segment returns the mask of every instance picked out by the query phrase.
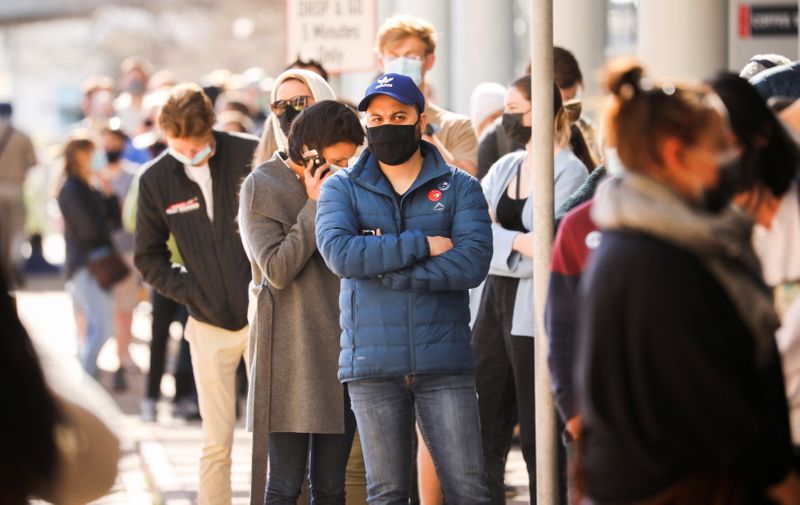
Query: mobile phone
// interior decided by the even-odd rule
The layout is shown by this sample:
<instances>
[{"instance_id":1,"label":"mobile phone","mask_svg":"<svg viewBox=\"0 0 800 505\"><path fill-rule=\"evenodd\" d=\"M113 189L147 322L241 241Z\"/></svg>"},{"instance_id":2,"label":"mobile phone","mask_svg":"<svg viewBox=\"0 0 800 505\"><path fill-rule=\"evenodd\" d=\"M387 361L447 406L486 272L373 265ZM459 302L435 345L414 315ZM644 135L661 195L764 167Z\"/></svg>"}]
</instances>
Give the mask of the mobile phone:
<instances>
[{"instance_id":1,"label":"mobile phone","mask_svg":"<svg viewBox=\"0 0 800 505\"><path fill-rule=\"evenodd\" d=\"M305 145L304 148L303 159L306 164L313 159L313 165L310 170L312 176L314 176L319 168L323 166L326 162L318 153L316 149L308 149ZM330 168L326 168L322 174L322 178L330 172Z\"/></svg>"}]
</instances>

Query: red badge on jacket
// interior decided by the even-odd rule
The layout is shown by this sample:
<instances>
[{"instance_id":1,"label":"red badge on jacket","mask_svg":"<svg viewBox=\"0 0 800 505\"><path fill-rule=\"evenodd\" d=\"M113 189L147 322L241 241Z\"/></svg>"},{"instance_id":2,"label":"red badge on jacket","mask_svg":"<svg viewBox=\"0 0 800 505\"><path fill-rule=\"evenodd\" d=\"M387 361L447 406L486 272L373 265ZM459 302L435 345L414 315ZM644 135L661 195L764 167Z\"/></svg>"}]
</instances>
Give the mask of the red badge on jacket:
<instances>
[{"instance_id":1,"label":"red badge on jacket","mask_svg":"<svg viewBox=\"0 0 800 505\"><path fill-rule=\"evenodd\" d=\"M442 197L442 192L438 190L434 189L429 192L428 195L429 200L433 202L438 202Z\"/></svg>"}]
</instances>

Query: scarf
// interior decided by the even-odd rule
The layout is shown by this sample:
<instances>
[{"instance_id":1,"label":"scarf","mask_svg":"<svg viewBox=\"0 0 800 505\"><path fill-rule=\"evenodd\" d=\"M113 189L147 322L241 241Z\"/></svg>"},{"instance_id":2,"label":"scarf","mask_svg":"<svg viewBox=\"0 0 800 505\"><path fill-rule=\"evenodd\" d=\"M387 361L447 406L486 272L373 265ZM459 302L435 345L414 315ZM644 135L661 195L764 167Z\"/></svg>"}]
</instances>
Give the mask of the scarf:
<instances>
[{"instance_id":1,"label":"scarf","mask_svg":"<svg viewBox=\"0 0 800 505\"><path fill-rule=\"evenodd\" d=\"M700 259L726 292L755 341L756 365L764 368L774 357L774 336L779 324L769 289L763 281L760 262L753 248L751 239L753 219L731 206L719 214L709 214L693 207L666 186L651 178L633 173L627 172L617 178L611 179L599 187L592 210L592 218L601 229L617 230L624 229L637 231L656 237L693 253Z\"/></svg>"},{"instance_id":2,"label":"scarf","mask_svg":"<svg viewBox=\"0 0 800 505\"><path fill-rule=\"evenodd\" d=\"M327 82L320 76L312 71L301 69L290 69L285 71L276 78L272 86L270 104L276 101L277 90L281 83L289 79L297 79L304 83L309 89L316 103L325 100L336 100L336 96L333 90ZM275 139L279 151L288 151L288 142L286 136L280 127L280 124L275 114L270 114L270 119Z\"/></svg>"}]
</instances>

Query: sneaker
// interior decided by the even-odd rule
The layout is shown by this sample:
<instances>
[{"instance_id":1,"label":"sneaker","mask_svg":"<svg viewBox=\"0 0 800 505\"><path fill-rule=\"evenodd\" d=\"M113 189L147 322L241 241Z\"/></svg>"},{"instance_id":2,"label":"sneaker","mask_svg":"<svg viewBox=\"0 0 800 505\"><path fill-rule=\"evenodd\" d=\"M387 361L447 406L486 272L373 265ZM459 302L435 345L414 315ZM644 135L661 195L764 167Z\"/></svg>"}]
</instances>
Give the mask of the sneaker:
<instances>
[{"instance_id":1,"label":"sneaker","mask_svg":"<svg viewBox=\"0 0 800 505\"><path fill-rule=\"evenodd\" d=\"M182 398L174 404L173 411L173 417L183 419L188 421L200 419L199 407L197 401L192 398Z\"/></svg>"},{"instance_id":2,"label":"sneaker","mask_svg":"<svg viewBox=\"0 0 800 505\"><path fill-rule=\"evenodd\" d=\"M140 417L142 421L147 422L155 422L156 418L156 401L152 399L143 399L140 404Z\"/></svg>"},{"instance_id":3,"label":"sneaker","mask_svg":"<svg viewBox=\"0 0 800 505\"><path fill-rule=\"evenodd\" d=\"M114 371L112 383L113 390L117 392L121 392L126 391L128 387L127 380L125 375L125 371L122 367Z\"/></svg>"}]
</instances>

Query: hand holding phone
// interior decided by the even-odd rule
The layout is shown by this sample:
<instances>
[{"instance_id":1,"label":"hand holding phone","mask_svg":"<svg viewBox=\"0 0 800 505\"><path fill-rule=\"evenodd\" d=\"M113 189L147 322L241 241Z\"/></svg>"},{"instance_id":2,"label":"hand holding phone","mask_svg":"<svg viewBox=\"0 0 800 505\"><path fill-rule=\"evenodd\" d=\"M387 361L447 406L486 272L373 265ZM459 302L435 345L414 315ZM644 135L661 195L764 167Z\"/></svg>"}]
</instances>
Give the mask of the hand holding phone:
<instances>
[{"instance_id":1,"label":"hand holding phone","mask_svg":"<svg viewBox=\"0 0 800 505\"><path fill-rule=\"evenodd\" d=\"M328 162L324 162L320 165L317 164L314 159L309 159L307 160L304 172L305 175L304 182L309 199L316 201L319 197L322 185L327 178L331 175L330 165Z\"/></svg>"},{"instance_id":2,"label":"hand holding phone","mask_svg":"<svg viewBox=\"0 0 800 505\"><path fill-rule=\"evenodd\" d=\"M329 165L318 153L318 151L314 149L310 149L309 150L307 146L303 146L304 151L303 153L303 157L306 167L310 161L313 163L310 170L311 175L314 176L318 170L324 166L328 167ZM328 171L329 173L331 168L326 168L324 173L321 175L324 177Z\"/></svg>"}]
</instances>

